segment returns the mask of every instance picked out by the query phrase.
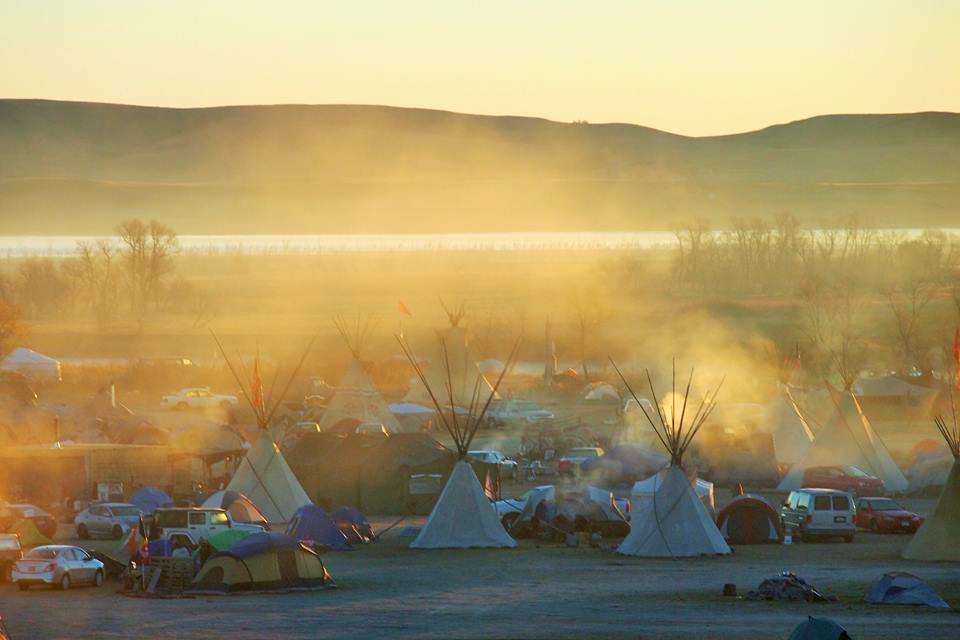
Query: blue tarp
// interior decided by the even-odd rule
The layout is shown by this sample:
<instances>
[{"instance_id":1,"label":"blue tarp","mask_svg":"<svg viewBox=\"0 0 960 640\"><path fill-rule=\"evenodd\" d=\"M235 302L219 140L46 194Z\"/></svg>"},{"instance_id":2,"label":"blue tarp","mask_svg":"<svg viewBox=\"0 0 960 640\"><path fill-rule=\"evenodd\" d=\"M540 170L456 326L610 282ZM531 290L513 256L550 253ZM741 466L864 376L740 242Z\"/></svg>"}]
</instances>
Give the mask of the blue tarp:
<instances>
[{"instance_id":1,"label":"blue tarp","mask_svg":"<svg viewBox=\"0 0 960 640\"><path fill-rule=\"evenodd\" d=\"M350 550L351 546L343 532L339 529L333 519L322 509L315 505L306 505L301 507L296 511L287 528L287 535L308 544L317 545L323 545L335 550L345 551Z\"/></svg>"},{"instance_id":2,"label":"blue tarp","mask_svg":"<svg viewBox=\"0 0 960 640\"><path fill-rule=\"evenodd\" d=\"M169 496L159 489L154 487L145 487L136 492L130 497L129 502L135 505L145 514L150 514L154 512L159 508L174 507L174 501Z\"/></svg>"}]
</instances>

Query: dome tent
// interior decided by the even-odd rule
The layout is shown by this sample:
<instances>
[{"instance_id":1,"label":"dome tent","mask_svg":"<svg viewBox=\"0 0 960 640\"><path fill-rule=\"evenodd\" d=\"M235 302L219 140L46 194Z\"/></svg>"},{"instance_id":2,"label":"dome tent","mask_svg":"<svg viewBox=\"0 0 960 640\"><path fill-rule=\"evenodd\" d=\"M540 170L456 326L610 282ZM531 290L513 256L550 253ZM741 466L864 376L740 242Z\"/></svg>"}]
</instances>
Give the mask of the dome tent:
<instances>
[{"instance_id":1,"label":"dome tent","mask_svg":"<svg viewBox=\"0 0 960 640\"><path fill-rule=\"evenodd\" d=\"M227 551L214 554L202 566L187 593L208 595L239 593L313 590L331 588L336 586L318 554L283 533L265 532L251 535L232 545Z\"/></svg>"},{"instance_id":2,"label":"dome tent","mask_svg":"<svg viewBox=\"0 0 960 640\"><path fill-rule=\"evenodd\" d=\"M137 491L129 498L129 502L137 507L145 514L152 514L159 508L164 508L173 507L174 503L173 499L161 490L155 487L144 487Z\"/></svg>"},{"instance_id":3,"label":"dome tent","mask_svg":"<svg viewBox=\"0 0 960 640\"><path fill-rule=\"evenodd\" d=\"M949 608L949 606L931 587L914 575L903 572L892 572L884 575L870 586L864 598L866 602L873 604L923 605L938 608Z\"/></svg>"},{"instance_id":4,"label":"dome tent","mask_svg":"<svg viewBox=\"0 0 960 640\"><path fill-rule=\"evenodd\" d=\"M268 522L266 517L249 498L239 492L227 490L222 490L212 494L203 502L202 507L223 509L227 511L234 522L266 526Z\"/></svg>"},{"instance_id":5,"label":"dome tent","mask_svg":"<svg viewBox=\"0 0 960 640\"><path fill-rule=\"evenodd\" d=\"M311 546L320 545L339 551L348 551L352 549L346 537L331 517L322 509L315 505L306 505L296 511L287 528L287 535Z\"/></svg>"},{"instance_id":6,"label":"dome tent","mask_svg":"<svg viewBox=\"0 0 960 640\"><path fill-rule=\"evenodd\" d=\"M852 640L844 628L831 620L824 618L815 618L811 616L807 620L796 627L787 640Z\"/></svg>"},{"instance_id":7,"label":"dome tent","mask_svg":"<svg viewBox=\"0 0 960 640\"><path fill-rule=\"evenodd\" d=\"M743 494L735 497L720 510L717 516L717 525L721 533L730 544L745 544L778 543L783 541L783 531L780 515L766 499L759 495L751 494Z\"/></svg>"},{"instance_id":8,"label":"dome tent","mask_svg":"<svg viewBox=\"0 0 960 640\"><path fill-rule=\"evenodd\" d=\"M31 380L58 382L62 380L61 363L55 359L24 347L19 347L10 352L7 356L0 361L0 370L18 373Z\"/></svg>"}]
</instances>

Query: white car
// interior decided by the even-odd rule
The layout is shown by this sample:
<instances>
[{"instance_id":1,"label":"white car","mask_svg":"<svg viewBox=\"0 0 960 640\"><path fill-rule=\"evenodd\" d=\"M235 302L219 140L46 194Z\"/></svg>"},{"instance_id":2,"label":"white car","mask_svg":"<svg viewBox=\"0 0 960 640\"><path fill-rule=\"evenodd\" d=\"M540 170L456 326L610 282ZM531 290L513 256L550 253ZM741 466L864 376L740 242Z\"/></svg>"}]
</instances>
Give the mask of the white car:
<instances>
[{"instance_id":1,"label":"white car","mask_svg":"<svg viewBox=\"0 0 960 640\"><path fill-rule=\"evenodd\" d=\"M502 477L511 476L515 478L519 471L519 466L517 461L509 459L500 452L492 450L472 450L468 452L468 457L477 461L489 464L495 464L499 466Z\"/></svg>"},{"instance_id":2,"label":"white car","mask_svg":"<svg viewBox=\"0 0 960 640\"><path fill-rule=\"evenodd\" d=\"M97 587L102 586L105 575L105 569L102 562L94 558L85 550L79 547L63 545L48 545L34 548L27 552L22 559L17 561L11 574L12 579L18 586L21 591L26 591L32 586L56 586L65 591L76 584L87 583Z\"/></svg>"},{"instance_id":3,"label":"white car","mask_svg":"<svg viewBox=\"0 0 960 640\"><path fill-rule=\"evenodd\" d=\"M194 548L203 540L207 540L212 536L223 531L233 529L257 533L266 530L262 526L254 524L234 522L225 510L213 508L162 508L155 512L151 529L151 536L166 538L172 541L180 540L187 548Z\"/></svg>"},{"instance_id":4,"label":"white car","mask_svg":"<svg viewBox=\"0 0 960 640\"><path fill-rule=\"evenodd\" d=\"M854 541L856 530L856 510L852 495L846 492L831 489L806 488L790 492L781 509L781 518L784 529L792 531L794 535L805 541L817 538L838 537L849 543Z\"/></svg>"},{"instance_id":5,"label":"white car","mask_svg":"<svg viewBox=\"0 0 960 640\"><path fill-rule=\"evenodd\" d=\"M238 404L238 397L231 395L213 394L209 388L187 388L179 391L174 394L165 396L161 400L161 404L166 407L182 410L201 408L228 408Z\"/></svg>"},{"instance_id":6,"label":"white car","mask_svg":"<svg viewBox=\"0 0 960 640\"><path fill-rule=\"evenodd\" d=\"M522 400L502 400L492 403L485 415L488 425L496 427L512 427L527 426L552 421L555 416L551 411L542 408L532 401Z\"/></svg>"}]
</instances>

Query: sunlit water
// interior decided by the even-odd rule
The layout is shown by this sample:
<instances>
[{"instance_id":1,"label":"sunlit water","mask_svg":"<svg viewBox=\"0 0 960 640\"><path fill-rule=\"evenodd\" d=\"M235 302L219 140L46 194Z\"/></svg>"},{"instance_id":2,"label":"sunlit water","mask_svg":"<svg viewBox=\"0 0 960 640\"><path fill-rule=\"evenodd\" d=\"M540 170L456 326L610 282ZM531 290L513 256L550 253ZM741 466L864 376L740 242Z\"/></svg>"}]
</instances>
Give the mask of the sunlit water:
<instances>
[{"instance_id":1,"label":"sunlit water","mask_svg":"<svg viewBox=\"0 0 960 640\"><path fill-rule=\"evenodd\" d=\"M541 250L584 251L621 250L674 247L677 242L676 235L667 231L644 231L640 232L528 232L437 234L342 234L312 235L180 235L179 241L182 252L189 254L206 255L245 253L256 254L314 254L356 252L499 251L534 251ZM48 235L44 236L10 235L0 237L0 256L68 256L76 253L78 242L94 242L98 236ZM883 231L909 237L919 235L923 229L892 229ZM951 234L957 229L943 229Z\"/></svg>"}]
</instances>

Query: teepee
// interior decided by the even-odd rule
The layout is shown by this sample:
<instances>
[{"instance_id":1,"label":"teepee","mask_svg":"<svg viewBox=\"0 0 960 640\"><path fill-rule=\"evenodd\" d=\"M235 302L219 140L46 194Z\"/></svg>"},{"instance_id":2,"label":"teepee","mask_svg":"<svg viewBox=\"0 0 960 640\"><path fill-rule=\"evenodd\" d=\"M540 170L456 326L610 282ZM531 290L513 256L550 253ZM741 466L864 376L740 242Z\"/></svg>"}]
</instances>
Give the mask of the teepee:
<instances>
[{"instance_id":1,"label":"teepee","mask_svg":"<svg viewBox=\"0 0 960 640\"><path fill-rule=\"evenodd\" d=\"M345 419L355 420L361 424L369 423L380 424L391 434L401 431L400 425L370 378L361 360L361 353L370 328L369 323L364 323L358 318L355 330L351 330L342 318L336 318L334 322L352 357L350 365L328 405L320 422L320 431L325 431Z\"/></svg>"},{"instance_id":2,"label":"teepee","mask_svg":"<svg viewBox=\"0 0 960 640\"><path fill-rule=\"evenodd\" d=\"M788 386L780 384L775 394L766 406L765 419L760 431L771 434L773 442L774 452L777 462L781 464L793 465L800 460L812 443L814 438L813 433L799 409Z\"/></svg>"},{"instance_id":3,"label":"teepee","mask_svg":"<svg viewBox=\"0 0 960 640\"><path fill-rule=\"evenodd\" d=\"M954 458L954 463L933 512L924 522L904 551L903 558L914 560L960 561L960 485L960 426L953 399L951 394L951 420L949 424L939 415L935 420L939 431L947 443Z\"/></svg>"},{"instance_id":4,"label":"teepee","mask_svg":"<svg viewBox=\"0 0 960 640\"><path fill-rule=\"evenodd\" d=\"M451 309L441 302L449 323L449 328L437 331L438 344L443 346L442 351L439 347L423 376L416 375L403 401L429 405L432 401L428 387L438 390L443 390L452 385L453 396L455 400L465 402L469 400L474 390L473 386L475 382L479 382L481 391L485 394L492 392L495 399L499 397L488 381L480 371L476 361L470 351L466 329L463 325L466 315L466 310L462 305ZM461 405L457 405L462 409L467 407Z\"/></svg>"},{"instance_id":5,"label":"teepee","mask_svg":"<svg viewBox=\"0 0 960 640\"><path fill-rule=\"evenodd\" d=\"M681 466L683 455L715 407L719 387L705 396L692 416L688 416L688 404L693 376L692 369L682 399L676 392L676 376L674 367L672 391L668 404L661 408L648 370L647 379L657 416L651 416L614 363L620 377L643 411L649 425L670 455L670 464L643 517L632 519L630 532L617 549L619 554L646 557L685 557L729 554L731 551L707 509L695 491L690 479Z\"/></svg>"},{"instance_id":6,"label":"teepee","mask_svg":"<svg viewBox=\"0 0 960 640\"><path fill-rule=\"evenodd\" d=\"M458 460L427 521L410 547L418 549L458 548L494 548L515 547L516 543L504 529L493 506L489 501L473 469L466 460L471 443L498 388L516 353L516 344L495 384L491 388L477 369L469 386L469 395L458 395L464 388L462 382L453 380L455 372L444 337L439 335L441 381L437 386L433 385L404 339L398 335L398 340L404 353L415 371L438 415L439 422L447 431L456 446Z\"/></svg>"},{"instance_id":7,"label":"teepee","mask_svg":"<svg viewBox=\"0 0 960 640\"><path fill-rule=\"evenodd\" d=\"M246 378L250 381L245 384L238 371L230 361L222 345L214 334L215 340L245 399L255 414L260 433L256 440L243 458L226 489L244 494L259 508L271 525L282 525L288 523L298 508L312 503L289 466L273 438L270 428L274 414L280 402L296 376L310 350L308 346L277 399L273 401L272 387L265 398L260 368L259 358L255 358L251 375Z\"/></svg>"},{"instance_id":8,"label":"teepee","mask_svg":"<svg viewBox=\"0 0 960 640\"><path fill-rule=\"evenodd\" d=\"M805 469L817 466L851 465L882 480L888 492L902 492L907 490L909 483L894 461L885 445L870 423L853 393L848 390L831 394L834 405L833 415L822 426L809 447L779 484L778 491L790 491L800 488Z\"/></svg>"}]
</instances>

